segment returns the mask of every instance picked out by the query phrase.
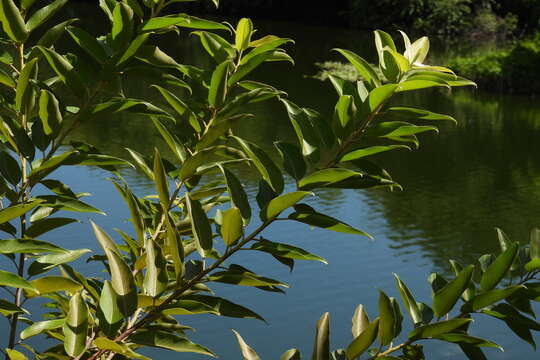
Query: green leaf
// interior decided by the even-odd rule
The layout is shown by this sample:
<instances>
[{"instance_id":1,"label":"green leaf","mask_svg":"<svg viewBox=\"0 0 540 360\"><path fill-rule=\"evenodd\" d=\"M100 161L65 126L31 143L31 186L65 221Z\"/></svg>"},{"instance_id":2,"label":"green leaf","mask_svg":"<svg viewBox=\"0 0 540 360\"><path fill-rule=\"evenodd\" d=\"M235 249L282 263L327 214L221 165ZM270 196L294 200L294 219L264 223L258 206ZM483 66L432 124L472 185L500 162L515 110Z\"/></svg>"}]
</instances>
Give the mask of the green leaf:
<instances>
[{"instance_id":1,"label":"green leaf","mask_svg":"<svg viewBox=\"0 0 540 360\"><path fill-rule=\"evenodd\" d=\"M288 174L292 176L294 179L298 180L305 176L307 169L307 167L301 152L299 148L295 144L279 141L274 143L275 147L277 148L280 153L283 160L283 165Z\"/></svg>"},{"instance_id":2,"label":"green leaf","mask_svg":"<svg viewBox=\"0 0 540 360\"><path fill-rule=\"evenodd\" d=\"M390 298L383 292L379 290L379 302L378 300L380 318L378 330L378 336L382 346L390 344L397 335L395 332L396 318L396 314Z\"/></svg>"},{"instance_id":3,"label":"green leaf","mask_svg":"<svg viewBox=\"0 0 540 360\"><path fill-rule=\"evenodd\" d=\"M225 299L217 297L204 295L188 295L182 299L198 301L205 304L212 308L214 313L217 315L229 317L240 318L249 318L256 319L264 321L262 317L254 312L242 306Z\"/></svg>"},{"instance_id":4,"label":"green leaf","mask_svg":"<svg viewBox=\"0 0 540 360\"><path fill-rule=\"evenodd\" d=\"M236 268L232 267L234 268L228 270L216 272L207 278L210 281L219 282L243 286L253 286L257 287L272 286L277 286L288 287L288 285L277 280L272 279L261 276L242 268Z\"/></svg>"},{"instance_id":5,"label":"green leaf","mask_svg":"<svg viewBox=\"0 0 540 360\"><path fill-rule=\"evenodd\" d=\"M38 27L44 23L53 16L66 4L68 0L56 0L49 4L50 5L45 6L34 12L27 22L26 25L28 32L31 32Z\"/></svg>"},{"instance_id":6,"label":"green leaf","mask_svg":"<svg viewBox=\"0 0 540 360\"><path fill-rule=\"evenodd\" d=\"M521 314L515 308L510 305L506 303L500 303L494 306L484 309L481 312L488 315L493 317L504 321L508 323L518 324L525 327L536 331L540 331L540 324L534 320Z\"/></svg>"},{"instance_id":7,"label":"green leaf","mask_svg":"<svg viewBox=\"0 0 540 360\"><path fill-rule=\"evenodd\" d=\"M285 105L289 118L297 136L302 150L302 155L305 157L310 157L318 160L320 149L319 149L322 145L321 136L317 132L312 121L305 110L299 107L295 104L285 99L281 99L282 103Z\"/></svg>"},{"instance_id":8,"label":"green leaf","mask_svg":"<svg viewBox=\"0 0 540 360\"><path fill-rule=\"evenodd\" d=\"M137 166L147 177L153 181L154 181L155 178L153 172L148 165L146 161L144 156L137 152L131 149L127 148L126 149L135 162Z\"/></svg>"},{"instance_id":9,"label":"green leaf","mask_svg":"<svg viewBox=\"0 0 540 360\"><path fill-rule=\"evenodd\" d=\"M385 84L371 91L368 96L365 102L364 101L365 112L369 114L378 112L382 107L394 94L398 90L398 85L394 84Z\"/></svg>"},{"instance_id":10,"label":"green leaf","mask_svg":"<svg viewBox=\"0 0 540 360\"><path fill-rule=\"evenodd\" d=\"M387 33L381 30L375 30L374 33L374 40L378 54L380 59L384 58L383 57L384 48L387 47L394 51L397 51L395 44L391 36Z\"/></svg>"},{"instance_id":11,"label":"green leaf","mask_svg":"<svg viewBox=\"0 0 540 360\"><path fill-rule=\"evenodd\" d=\"M389 64L396 69L396 73L394 77L390 76L393 80L391 81L399 81L403 75L409 71L411 67L411 65L407 58L391 48L386 47L382 50L384 50L384 58L385 64Z\"/></svg>"},{"instance_id":12,"label":"green leaf","mask_svg":"<svg viewBox=\"0 0 540 360\"><path fill-rule=\"evenodd\" d=\"M335 107L335 112L337 116L337 120L339 121L338 130L343 131L349 128L353 125L354 118L356 113L356 108L354 104L354 98L350 95L341 95L338 100Z\"/></svg>"},{"instance_id":13,"label":"green leaf","mask_svg":"<svg viewBox=\"0 0 540 360\"><path fill-rule=\"evenodd\" d=\"M25 41L28 38L29 32L25 25L23 18L19 10L15 4L12 0L0 0L0 19L4 31L13 41L21 43Z\"/></svg>"},{"instance_id":14,"label":"green leaf","mask_svg":"<svg viewBox=\"0 0 540 360\"><path fill-rule=\"evenodd\" d=\"M59 253L55 253L42 256L36 258L36 262L46 265L44 269L49 269L55 266L69 262L71 262L79 258L83 255L92 251L88 249L81 249L77 250L66 250L66 252ZM40 221L50 220L48 219L44 219ZM55 218L49 219L54 220Z\"/></svg>"},{"instance_id":15,"label":"green leaf","mask_svg":"<svg viewBox=\"0 0 540 360\"><path fill-rule=\"evenodd\" d=\"M293 259L297 260L318 261L327 264L326 260L318 256L312 254L303 249L288 244L272 242L267 240L259 240L252 245L250 249L254 250L266 252L276 257L283 258Z\"/></svg>"},{"instance_id":16,"label":"green leaf","mask_svg":"<svg viewBox=\"0 0 540 360\"><path fill-rule=\"evenodd\" d=\"M379 323L380 319L376 318L373 322L366 324L366 327L355 338L352 343L347 346L346 353L347 359L351 360L356 358L363 354L373 343L376 339L379 331Z\"/></svg>"},{"instance_id":17,"label":"green leaf","mask_svg":"<svg viewBox=\"0 0 540 360\"><path fill-rule=\"evenodd\" d=\"M355 176L362 176L362 174L358 172L351 170L343 168L329 168L317 171L305 177L298 181L298 188L304 190L308 190L320 187L326 187L339 182Z\"/></svg>"},{"instance_id":18,"label":"green leaf","mask_svg":"<svg viewBox=\"0 0 540 360\"><path fill-rule=\"evenodd\" d=\"M112 14L113 18L111 34L111 38L113 47L117 49L122 49L128 46L129 42L131 39L133 33L134 23L134 19L133 21L134 14L133 10L130 6L123 2L117 2Z\"/></svg>"},{"instance_id":19,"label":"green leaf","mask_svg":"<svg viewBox=\"0 0 540 360\"><path fill-rule=\"evenodd\" d=\"M472 281L467 290L463 293L462 298L465 302L469 300L475 295L476 291L476 287L474 283ZM452 270L456 276L463 270L463 266L461 264L454 260L449 260L450 264L451 264Z\"/></svg>"},{"instance_id":20,"label":"green leaf","mask_svg":"<svg viewBox=\"0 0 540 360\"><path fill-rule=\"evenodd\" d=\"M440 335L452 332L454 330L459 328L473 320L469 318L458 318L454 319L443 321L421 326L411 331L408 335L408 339L423 339L440 336Z\"/></svg>"},{"instance_id":21,"label":"green leaf","mask_svg":"<svg viewBox=\"0 0 540 360\"><path fill-rule=\"evenodd\" d=\"M242 62L235 72L231 75L228 81L228 85L232 86L242 79L254 70L260 65L264 62L269 61L288 61L294 63L291 57L282 50L278 49L279 50L272 50L264 52L252 57L249 57L249 60Z\"/></svg>"},{"instance_id":22,"label":"green leaf","mask_svg":"<svg viewBox=\"0 0 540 360\"><path fill-rule=\"evenodd\" d=\"M118 247L107 233L93 222L91 222L95 236L102 247L109 261L109 266L112 278L112 287L121 299L123 301L122 308L126 317L130 315L134 310L132 302L135 295L135 285L131 270L119 254L119 250Z\"/></svg>"},{"instance_id":23,"label":"green leaf","mask_svg":"<svg viewBox=\"0 0 540 360\"><path fill-rule=\"evenodd\" d=\"M132 40L127 48L120 58L116 61L116 65L119 66L137 54L141 48L146 42L150 34L145 33L137 36ZM151 58L145 58L147 59L142 61L151 62ZM140 54L143 56L145 54Z\"/></svg>"},{"instance_id":24,"label":"green leaf","mask_svg":"<svg viewBox=\"0 0 540 360\"><path fill-rule=\"evenodd\" d=\"M227 85L229 69L231 65L231 61L227 60L218 65L212 74L208 96L208 100L209 106L217 108L221 107L225 99L227 92Z\"/></svg>"},{"instance_id":25,"label":"green leaf","mask_svg":"<svg viewBox=\"0 0 540 360\"><path fill-rule=\"evenodd\" d=\"M61 127L63 119L62 115L60 111L59 103L54 94L47 90L41 90L39 100L39 116L42 122L44 131L46 135L50 135L57 134Z\"/></svg>"},{"instance_id":26,"label":"green leaf","mask_svg":"<svg viewBox=\"0 0 540 360\"><path fill-rule=\"evenodd\" d=\"M491 341L461 333L447 333L434 337L437 339L448 342L462 344L469 344L478 347L496 347L503 351L503 347Z\"/></svg>"},{"instance_id":27,"label":"green leaf","mask_svg":"<svg viewBox=\"0 0 540 360\"><path fill-rule=\"evenodd\" d=\"M490 310L487 309L482 311L484 313L499 319L503 320L506 324L515 334L528 343L536 350L536 344L534 338L531 333L531 329L536 331L540 331L539 325L537 322L522 315L515 309L511 306L505 303L502 303L495 306Z\"/></svg>"},{"instance_id":28,"label":"green leaf","mask_svg":"<svg viewBox=\"0 0 540 360\"><path fill-rule=\"evenodd\" d=\"M77 357L85 351L89 320L88 308L81 294L82 293L76 293L71 299L69 303L69 309L63 327L64 337L64 348L67 354L72 357Z\"/></svg>"},{"instance_id":29,"label":"green leaf","mask_svg":"<svg viewBox=\"0 0 540 360\"><path fill-rule=\"evenodd\" d=\"M271 34L260 39L253 41L248 45L255 48L249 52L249 53L243 56L241 60L241 64L245 64L250 60L258 55L262 54L275 49L282 45L290 42L294 43L293 39L285 38L280 38Z\"/></svg>"},{"instance_id":30,"label":"green leaf","mask_svg":"<svg viewBox=\"0 0 540 360\"><path fill-rule=\"evenodd\" d=\"M97 337L93 342L95 346L101 350L106 350L126 357L127 358L134 359L151 360L150 358L146 357L135 352L127 345L123 343L114 341L104 337Z\"/></svg>"},{"instance_id":31,"label":"green leaf","mask_svg":"<svg viewBox=\"0 0 540 360\"><path fill-rule=\"evenodd\" d=\"M196 200L192 200L189 193L185 194L187 208L190 219L193 234L197 247L199 253L201 257L205 257L207 253L211 251L213 247L213 237L212 232L208 218L200 202Z\"/></svg>"},{"instance_id":32,"label":"green leaf","mask_svg":"<svg viewBox=\"0 0 540 360\"><path fill-rule=\"evenodd\" d=\"M236 337L240 347L242 354L243 360L260 360L260 358L256 352L246 343L238 332L234 330L232 330Z\"/></svg>"},{"instance_id":33,"label":"green leaf","mask_svg":"<svg viewBox=\"0 0 540 360\"><path fill-rule=\"evenodd\" d=\"M447 120L456 123L458 122L452 117L448 115L435 113L427 110L409 107L389 107L383 114L389 117L399 117L408 119L412 119L432 121Z\"/></svg>"},{"instance_id":34,"label":"green leaf","mask_svg":"<svg viewBox=\"0 0 540 360\"><path fill-rule=\"evenodd\" d=\"M228 27L220 23L215 22L208 20L201 19L193 16L189 16L184 14L181 14L177 16L155 17L150 19L143 25L141 31L146 32L160 30L167 28L171 26L178 26L187 28L200 29L209 29L207 30L218 29L229 30Z\"/></svg>"},{"instance_id":35,"label":"green leaf","mask_svg":"<svg viewBox=\"0 0 540 360\"><path fill-rule=\"evenodd\" d=\"M493 289L502 280L509 270L513 263L518 253L519 247L519 243L512 243L503 253L498 256L495 260L486 270L482 275L480 283L480 287L483 291L487 291Z\"/></svg>"},{"instance_id":36,"label":"green leaf","mask_svg":"<svg viewBox=\"0 0 540 360\"><path fill-rule=\"evenodd\" d=\"M168 103L178 114L182 118L187 118L190 125L197 133L201 132L201 126L196 116L183 101L178 98L178 97L168 90L156 85L152 85L152 87L156 88Z\"/></svg>"},{"instance_id":37,"label":"green leaf","mask_svg":"<svg viewBox=\"0 0 540 360\"><path fill-rule=\"evenodd\" d=\"M26 328L20 333L20 337L24 340L28 338L42 333L48 331L56 329L61 327L65 324L65 319L56 319L54 320L50 320L38 322L34 323Z\"/></svg>"},{"instance_id":38,"label":"green leaf","mask_svg":"<svg viewBox=\"0 0 540 360\"><path fill-rule=\"evenodd\" d=\"M109 266L111 274L111 281L114 291L118 294L121 310L125 317L130 316L137 309L137 300L135 283L132 272L120 255L110 248L106 248L105 253L109 261Z\"/></svg>"},{"instance_id":39,"label":"green leaf","mask_svg":"<svg viewBox=\"0 0 540 360\"><path fill-rule=\"evenodd\" d=\"M26 63L20 73L17 83L15 102L15 106L18 111L27 112L31 110L32 104L34 100L32 94L33 86L30 81L35 71L36 64L38 60L34 58Z\"/></svg>"},{"instance_id":40,"label":"green leaf","mask_svg":"<svg viewBox=\"0 0 540 360\"><path fill-rule=\"evenodd\" d=\"M448 313L453 307L470 284L474 270L474 265L469 265L453 280L448 283L444 287L433 294L433 309L436 316L440 317Z\"/></svg>"},{"instance_id":41,"label":"green leaf","mask_svg":"<svg viewBox=\"0 0 540 360\"><path fill-rule=\"evenodd\" d=\"M424 132L429 131L433 131L438 132L438 129L434 126L418 126L406 122L390 121L388 122L384 122L378 123L369 128L365 133L365 136L373 136L386 138L393 139L406 136L415 135Z\"/></svg>"},{"instance_id":42,"label":"green leaf","mask_svg":"<svg viewBox=\"0 0 540 360\"><path fill-rule=\"evenodd\" d=\"M176 136L169 132L169 131L157 117L151 117L152 120L155 126L158 130L168 146L173 153L180 162L184 162L187 156L187 152L183 144Z\"/></svg>"},{"instance_id":43,"label":"green leaf","mask_svg":"<svg viewBox=\"0 0 540 360\"><path fill-rule=\"evenodd\" d=\"M74 157L79 154L78 152L73 150L74 151L68 151L59 155L56 155L47 160L43 162L38 166L33 168L28 177L31 184L35 184L39 182L59 167L66 164Z\"/></svg>"},{"instance_id":44,"label":"green leaf","mask_svg":"<svg viewBox=\"0 0 540 360\"><path fill-rule=\"evenodd\" d=\"M370 322L367 314L365 310L363 305L359 304L356 308L352 318L352 336L354 340L366 329Z\"/></svg>"},{"instance_id":45,"label":"green leaf","mask_svg":"<svg viewBox=\"0 0 540 360\"><path fill-rule=\"evenodd\" d=\"M22 178L22 171L18 161L7 152L3 150L0 154L0 172L4 179L13 185L18 185Z\"/></svg>"},{"instance_id":46,"label":"green leaf","mask_svg":"<svg viewBox=\"0 0 540 360\"><path fill-rule=\"evenodd\" d=\"M284 185L283 175L280 170L267 154L255 144L248 142L236 136L232 136L240 145L244 151L253 162L253 163L261 175L277 194L282 193Z\"/></svg>"},{"instance_id":47,"label":"green leaf","mask_svg":"<svg viewBox=\"0 0 540 360\"><path fill-rule=\"evenodd\" d=\"M63 56L52 50L46 48L42 46L38 46L37 49L39 49L45 57L51 67L54 71L59 77L62 82L66 84L69 89L79 96L85 98L87 92L83 82L78 72L74 69L73 65L68 62Z\"/></svg>"},{"instance_id":48,"label":"green leaf","mask_svg":"<svg viewBox=\"0 0 540 360\"><path fill-rule=\"evenodd\" d=\"M430 45L428 37L425 36L418 39L413 43L411 45L406 54L410 59L410 62L413 63L422 64L428 54Z\"/></svg>"},{"instance_id":49,"label":"green leaf","mask_svg":"<svg viewBox=\"0 0 540 360\"><path fill-rule=\"evenodd\" d=\"M333 231L357 235L366 236L373 240L372 236L339 220L321 213L316 212L314 209L304 204L295 207L295 212L289 215L288 218L300 222L313 226L322 228Z\"/></svg>"},{"instance_id":50,"label":"green leaf","mask_svg":"<svg viewBox=\"0 0 540 360\"><path fill-rule=\"evenodd\" d=\"M158 67L169 68L173 68L180 69L181 67L174 59L165 53L156 46L148 45L146 46L140 46L136 54L136 58L142 61Z\"/></svg>"},{"instance_id":51,"label":"green leaf","mask_svg":"<svg viewBox=\"0 0 540 360\"><path fill-rule=\"evenodd\" d=\"M99 327L103 332L109 336L114 337L121 326L124 319L122 312L119 306L119 299L117 294L112 287L111 283L105 279L99 300L97 315L99 319Z\"/></svg>"},{"instance_id":52,"label":"green leaf","mask_svg":"<svg viewBox=\"0 0 540 360\"><path fill-rule=\"evenodd\" d=\"M172 304L167 306L163 309L163 313L167 315L183 315L206 314L213 314L218 315L214 308L208 305L198 301L182 299L177 301Z\"/></svg>"},{"instance_id":53,"label":"green leaf","mask_svg":"<svg viewBox=\"0 0 540 360\"><path fill-rule=\"evenodd\" d=\"M408 311L411 318L414 324L422 323L422 314L415 299L413 295L403 281L399 277L398 275L394 273L394 276L396 280L398 289L403 303L405 307Z\"/></svg>"},{"instance_id":54,"label":"green leaf","mask_svg":"<svg viewBox=\"0 0 540 360\"><path fill-rule=\"evenodd\" d=\"M240 211L237 207L232 207L223 212L222 218L221 231L221 235L224 241L227 246L232 246L242 237L243 233L243 222Z\"/></svg>"},{"instance_id":55,"label":"green leaf","mask_svg":"<svg viewBox=\"0 0 540 360\"><path fill-rule=\"evenodd\" d=\"M163 254L161 247L150 238L145 240L146 260L146 264L147 270L145 274L143 285L148 295L152 297L158 297L167 287L169 281L167 271L167 262Z\"/></svg>"},{"instance_id":56,"label":"green leaf","mask_svg":"<svg viewBox=\"0 0 540 360\"><path fill-rule=\"evenodd\" d=\"M22 353L16 350L10 349L9 348L5 350L7 357L6 355L6 359L11 360L28 360L28 358Z\"/></svg>"},{"instance_id":57,"label":"green leaf","mask_svg":"<svg viewBox=\"0 0 540 360\"><path fill-rule=\"evenodd\" d=\"M36 293L35 296L62 291L70 293L74 293L82 288L81 284L69 278L60 276L47 276L30 281L34 288Z\"/></svg>"},{"instance_id":58,"label":"green leaf","mask_svg":"<svg viewBox=\"0 0 540 360\"><path fill-rule=\"evenodd\" d=\"M16 84L12 77L6 73L4 71L0 70L0 83L12 88L16 88Z\"/></svg>"},{"instance_id":59,"label":"green leaf","mask_svg":"<svg viewBox=\"0 0 540 360\"><path fill-rule=\"evenodd\" d=\"M148 102L142 101L137 99L125 98L112 98L112 100L97 104L92 111L93 115L108 115L116 113L123 111L129 112L137 114L150 115L170 116L168 113L161 109Z\"/></svg>"},{"instance_id":60,"label":"green leaf","mask_svg":"<svg viewBox=\"0 0 540 360\"><path fill-rule=\"evenodd\" d=\"M400 83L395 90L395 92L401 92L417 90L435 87L445 87L450 88L450 86L446 84L435 81L427 80L408 80Z\"/></svg>"},{"instance_id":61,"label":"green leaf","mask_svg":"<svg viewBox=\"0 0 540 360\"><path fill-rule=\"evenodd\" d=\"M301 359L301 355L299 350L297 349L288 349L280 358L280 360L299 360Z\"/></svg>"},{"instance_id":62,"label":"green leaf","mask_svg":"<svg viewBox=\"0 0 540 360\"><path fill-rule=\"evenodd\" d=\"M33 209L39 204L43 202L43 200L32 200L32 201L15 205L9 206L5 208L0 210L0 224L5 223L13 219L21 216L25 214Z\"/></svg>"},{"instance_id":63,"label":"green leaf","mask_svg":"<svg viewBox=\"0 0 540 360\"><path fill-rule=\"evenodd\" d=\"M204 134L195 147L196 150L199 151L211 145L218 139L222 136L227 134L228 131L242 120L253 117L253 115L249 114L240 114L223 120L219 120L211 123Z\"/></svg>"},{"instance_id":64,"label":"green leaf","mask_svg":"<svg viewBox=\"0 0 540 360\"><path fill-rule=\"evenodd\" d=\"M330 316L328 312L324 313L318 321L316 327L316 334L314 342L314 347L312 356L312 360L330 360Z\"/></svg>"},{"instance_id":65,"label":"green leaf","mask_svg":"<svg viewBox=\"0 0 540 360\"><path fill-rule=\"evenodd\" d=\"M332 49L343 55L356 69L362 78L368 83L372 84L372 87L380 86L380 81L379 77L373 67L369 63L359 56L351 51L343 49Z\"/></svg>"},{"instance_id":66,"label":"green leaf","mask_svg":"<svg viewBox=\"0 0 540 360\"><path fill-rule=\"evenodd\" d=\"M46 201L40 204L43 207L52 207L59 210L63 210L70 211L88 213L96 213L104 215L106 214L94 207L79 200L68 197L62 196L49 195L40 196L40 198Z\"/></svg>"},{"instance_id":67,"label":"green leaf","mask_svg":"<svg viewBox=\"0 0 540 360\"><path fill-rule=\"evenodd\" d=\"M365 148L355 150L344 155L340 160L340 162L345 162L350 161L369 156L383 152L389 151L397 149L404 149L411 150L410 146L400 145L390 145L388 146L373 146Z\"/></svg>"},{"instance_id":68,"label":"green leaf","mask_svg":"<svg viewBox=\"0 0 540 360\"><path fill-rule=\"evenodd\" d=\"M178 352L185 352L196 353L216 357L216 355L210 350L200 345L194 343L184 337L177 336L168 332L160 331L140 331L130 336L130 341L136 344L166 349Z\"/></svg>"},{"instance_id":69,"label":"green leaf","mask_svg":"<svg viewBox=\"0 0 540 360\"><path fill-rule=\"evenodd\" d=\"M249 44L251 40L251 37L253 33L253 24L250 19L246 18L242 18L238 23L236 28L235 35L235 46L237 50L241 52L247 49Z\"/></svg>"},{"instance_id":70,"label":"green leaf","mask_svg":"<svg viewBox=\"0 0 540 360\"><path fill-rule=\"evenodd\" d=\"M30 239L6 239L1 241L0 242L0 253L4 254L17 253L34 253L51 252L64 253L67 251L62 248L54 244L38 240Z\"/></svg>"},{"instance_id":71,"label":"green leaf","mask_svg":"<svg viewBox=\"0 0 540 360\"><path fill-rule=\"evenodd\" d=\"M168 180L160 154L156 147L154 150L154 158L153 171L155 179L155 184L163 211L168 211L170 204L170 197Z\"/></svg>"},{"instance_id":72,"label":"green leaf","mask_svg":"<svg viewBox=\"0 0 540 360\"><path fill-rule=\"evenodd\" d=\"M535 259L526 263L524 266L525 271L530 272L532 272L540 269L540 259Z\"/></svg>"},{"instance_id":73,"label":"green leaf","mask_svg":"<svg viewBox=\"0 0 540 360\"><path fill-rule=\"evenodd\" d=\"M79 19L70 19L54 26L48 29L44 34L38 41L36 45L41 46L46 48L50 47L55 44L55 43L61 36L69 25L78 20ZM36 52L32 51L32 54L37 54Z\"/></svg>"},{"instance_id":74,"label":"green leaf","mask_svg":"<svg viewBox=\"0 0 540 360\"><path fill-rule=\"evenodd\" d=\"M305 191L294 191L296 192L287 193L277 197L271 200L261 211L260 216L263 221L267 221L272 219L276 217L283 211L289 208L297 203L301 200L308 195L313 195L313 193Z\"/></svg>"},{"instance_id":75,"label":"green leaf","mask_svg":"<svg viewBox=\"0 0 540 360\"><path fill-rule=\"evenodd\" d=\"M113 240L102 228L97 225L92 221L90 221L92 228L97 239L104 251L108 249L114 250L115 251L119 253L119 249L117 245Z\"/></svg>"},{"instance_id":76,"label":"green leaf","mask_svg":"<svg viewBox=\"0 0 540 360\"><path fill-rule=\"evenodd\" d=\"M81 28L73 26L66 27L66 29L75 42L85 51L97 61L102 64L106 63L109 59L108 56L100 42L93 36Z\"/></svg>"},{"instance_id":77,"label":"green leaf","mask_svg":"<svg viewBox=\"0 0 540 360\"><path fill-rule=\"evenodd\" d=\"M165 221L166 237L165 239L164 254L169 256L172 261L177 282L181 282L184 272L184 265L183 260L185 256L184 248L179 235L177 229L173 227L171 219L166 215Z\"/></svg>"},{"instance_id":78,"label":"green leaf","mask_svg":"<svg viewBox=\"0 0 540 360\"><path fill-rule=\"evenodd\" d=\"M189 157L186 160L182 165L179 175L180 179L183 180L189 179L197 174L197 169L201 166L211 163L211 161L216 155L219 151L223 149L221 146L213 146L215 147L205 148L194 153Z\"/></svg>"},{"instance_id":79,"label":"green leaf","mask_svg":"<svg viewBox=\"0 0 540 360\"><path fill-rule=\"evenodd\" d=\"M204 31L199 31L191 33L199 36L201 43L210 56L219 64L227 60L233 59L236 55L236 51L234 47L230 44L223 38L216 34Z\"/></svg>"},{"instance_id":80,"label":"green leaf","mask_svg":"<svg viewBox=\"0 0 540 360\"><path fill-rule=\"evenodd\" d=\"M114 186L124 199L128 205L129 209L130 209L131 221L135 230L139 244L144 244L145 234L145 229L143 219L137 198L130 190L126 183L123 187L113 181Z\"/></svg>"},{"instance_id":81,"label":"green leaf","mask_svg":"<svg viewBox=\"0 0 540 360\"><path fill-rule=\"evenodd\" d=\"M244 219L244 224L248 224L251 217L251 208L248 199L247 195L242 185L236 175L226 168L219 164L218 166L224 176L228 191L231 198L231 202L233 206L239 209L243 219Z\"/></svg>"},{"instance_id":82,"label":"green leaf","mask_svg":"<svg viewBox=\"0 0 540 360\"><path fill-rule=\"evenodd\" d=\"M26 312L25 311L25 310L18 306L5 300L1 299L0 300L0 314L1 314L7 317L17 313L21 314Z\"/></svg>"},{"instance_id":83,"label":"green leaf","mask_svg":"<svg viewBox=\"0 0 540 360\"><path fill-rule=\"evenodd\" d=\"M464 312L473 312L479 310L509 297L517 291L521 289L526 289L521 285L519 286L513 286L503 289L497 289L484 292L475 296L464 304L461 309Z\"/></svg>"},{"instance_id":84,"label":"green leaf","mask_svg":"<svg viewBox=\"0 0 540 360\"><path fill-rule=\"evenodd\" d=\"M0 286L6 286L16 288L24 289L32 291L34 291L34 289L32 285L21 277L15 274L6 271L0 270Z\"/></svg>"}]
</instances>

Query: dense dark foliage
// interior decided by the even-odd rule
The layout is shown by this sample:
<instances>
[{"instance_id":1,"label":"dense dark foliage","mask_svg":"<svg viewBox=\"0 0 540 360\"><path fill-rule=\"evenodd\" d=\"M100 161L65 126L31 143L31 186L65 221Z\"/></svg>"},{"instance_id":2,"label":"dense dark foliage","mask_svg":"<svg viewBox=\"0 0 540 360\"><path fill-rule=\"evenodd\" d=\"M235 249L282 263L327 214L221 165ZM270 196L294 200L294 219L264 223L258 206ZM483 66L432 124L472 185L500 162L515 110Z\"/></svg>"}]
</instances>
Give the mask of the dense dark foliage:
<instances>
[{"instance_id":1,"label":"dense dark foliage","mask_svg":"<svg viewBox=\"0 0 540 360\"><path fill-rule=\"evenodd\" d=\"M455 36L491 36L506 35L514 32L519 35L531 32L538 28L538 21L540 14L540 5L538 1L528 0L483 0L479 1L465 0L381 0L377 1L357 0L345 0L326 2L314 2L306 0L289 1L285 0L236 0L223 3L217 13L208 4L196 3L177 6L187 8L192 12L217 14L223 16L246 16L276 20L284 20L323 25L346 26L369 30L377 28L394 29L404 29L409 32L428 33L444 37Z\"/></svg>"}]
</instances>

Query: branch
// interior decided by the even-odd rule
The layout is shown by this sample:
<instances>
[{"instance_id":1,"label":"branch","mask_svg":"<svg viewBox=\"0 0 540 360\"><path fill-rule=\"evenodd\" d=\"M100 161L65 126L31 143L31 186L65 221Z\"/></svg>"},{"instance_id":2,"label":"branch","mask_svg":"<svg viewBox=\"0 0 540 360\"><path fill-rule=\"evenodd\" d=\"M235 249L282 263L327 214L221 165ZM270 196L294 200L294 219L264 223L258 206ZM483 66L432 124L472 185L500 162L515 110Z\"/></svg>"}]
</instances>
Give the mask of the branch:
<instances>
[{"instance_id":1,"label":"branch","mask_svg":"<svg viewBox=\"0 0 540 360\"><path fill-rule=\"evenodd\" d=\"M209 267L202 271L179 289L174 292L161 304L153 309L134 324L128 328L113 340L118 342L123 340L148 323L156 319L165 307L182 296L184 292L185 292L201 281L204 277L214 270L220 267L221 264L231 256L242 248L246 244L252 240L274 221L274 219L270 219L262 224L247 237L240 242L235 246L226 251L220 259L216 261ZM100 350L87 359L90 360L95 360L109 351L107 350Z\"/></svg>"}]
</instances>

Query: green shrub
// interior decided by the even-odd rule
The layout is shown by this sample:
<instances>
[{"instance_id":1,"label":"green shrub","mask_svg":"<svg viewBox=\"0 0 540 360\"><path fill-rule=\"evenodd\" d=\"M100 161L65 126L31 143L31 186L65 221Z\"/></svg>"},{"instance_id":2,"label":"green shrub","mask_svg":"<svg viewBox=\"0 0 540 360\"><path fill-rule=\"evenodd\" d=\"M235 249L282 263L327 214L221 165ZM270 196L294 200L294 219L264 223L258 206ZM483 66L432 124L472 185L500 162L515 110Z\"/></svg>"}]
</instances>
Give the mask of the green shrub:
<instances>
[{"instance_id":1,"label":"green shrub","mask_svg":"<svg viewBox=\"0 0 540 360\"><path fill-rule=\"evenodd\" d=\"M508 51L502 50L493 50L482 54L467 56L460 56L453 58L448 62L448 66L463 75L475 80L477 83L481 84L483 88L490 89L502 89L503 83L502 84L503 63L508 55Z\"/></svg>"},{"instance_id":2,"label":"green shrub","mask_svg":"<svg viewBox=\"0 0 540 360\"><path fill-rule=\"evenodd\" d=\"M491 50L484 53L478 53L470 55L454 57L448 61L448 65L460 73L476 81L483 87L489 89L495 89L503 92L528 94L540 92L540 53L540 34L532 38L523 40L516 43L510 50Z\"/></svg>"}]
</instances>

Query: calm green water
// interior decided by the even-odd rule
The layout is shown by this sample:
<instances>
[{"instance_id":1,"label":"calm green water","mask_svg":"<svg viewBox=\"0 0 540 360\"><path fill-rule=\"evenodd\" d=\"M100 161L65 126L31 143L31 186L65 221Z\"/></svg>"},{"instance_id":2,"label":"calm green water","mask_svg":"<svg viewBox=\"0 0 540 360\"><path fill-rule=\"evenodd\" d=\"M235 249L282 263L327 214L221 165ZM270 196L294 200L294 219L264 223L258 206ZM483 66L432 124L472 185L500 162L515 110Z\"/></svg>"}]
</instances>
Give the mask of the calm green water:
<instances>
[{"instance_id":1,"label":"calm green water","mask_svg":"<svg viewBox=\"0 0 540 360\"><path fill-rule=\"evenodd\" d=\"M263 255L237 256L231 261L244 264L256 272L285 281L291 286L286 295L268 293L253 289L224 286L214 287L218 294L250 307L267 319L269 325L253 320L238 320L208 316L186 317L185 323L198 328L192 339L210 347L224 359L241 358L230 328L238 330L264 359L276 359L284 351L292 347L300 347L306 359L310 357L315 323L321 314L328 311L332 314L332 348L343 347L350 341L350 318L357 304L362 303L375 315L378 288L397 297L392 272L397 272L422 301L428 302L430 291L426 279L431 271L448 272L446 259L450 257L467 264L482 254L498 250L494 227L502 227L512 238L527 241L529 228L540 225L540 104L534 98L498 97L471 90L451 93L436 91L427 96L413 96L397 100L401 103L421 105L434 111L452 113L459 121L459 125L441 124L441 135L424 135L419 151L397 153L378 159L404 187L404 192L370 191L323 191L314 206L374 234L376 241L308 228L299 224L279 223L264 234L269 239L298 245L326 258L330 264L299 263L292 274L272 259ZM271 33L294 38L298 44L291 50L297 62L295 67L285 64L275 65L256 74L257 78L283 88L298 103L329 114L336 99L329 85L303 76L315 73L314 62L333 58L329 51L333 47L349 47L360 53L370 53L371 46L365 35L349 31L279 23L261 25L260 35ZM125 157L123 146L148 151L159 141L148 122L123 116L119 119L108 119L83 127L76 136ZM76 190L93 192L90 202L108 213L107 217L92 217L96 222L111 232L115 226L129 231L128 213L107 178L108 174L98 169L74 168L56 174ZM290 127L283 110L276 104L256 109L259 117L240 128L245 137L269 147L272 141L290 137ZM536 354L496 322L483 319L473 325L475 333L500 343L507 351L487 351L490 359L536 358ZM97 250L97 244L89 230L88 218L84 217L81 225L72 225L48 238L70 248L88 247ZM427 345L429 357L435 359L464 359L458 347L433 342ZM155 192L141 174L127 171L126 176L139 195ZM178 46L178 58L185 63L207 61L193 56L195 45ZM161 352L160 358L198 359L202 357ZM241 177L254 193L256 179L248 172ZM85 273L94 275L102 269L91 264L81 264ZM133 90L145 94L145 87Z\"/></svg>"}]
</instances>

